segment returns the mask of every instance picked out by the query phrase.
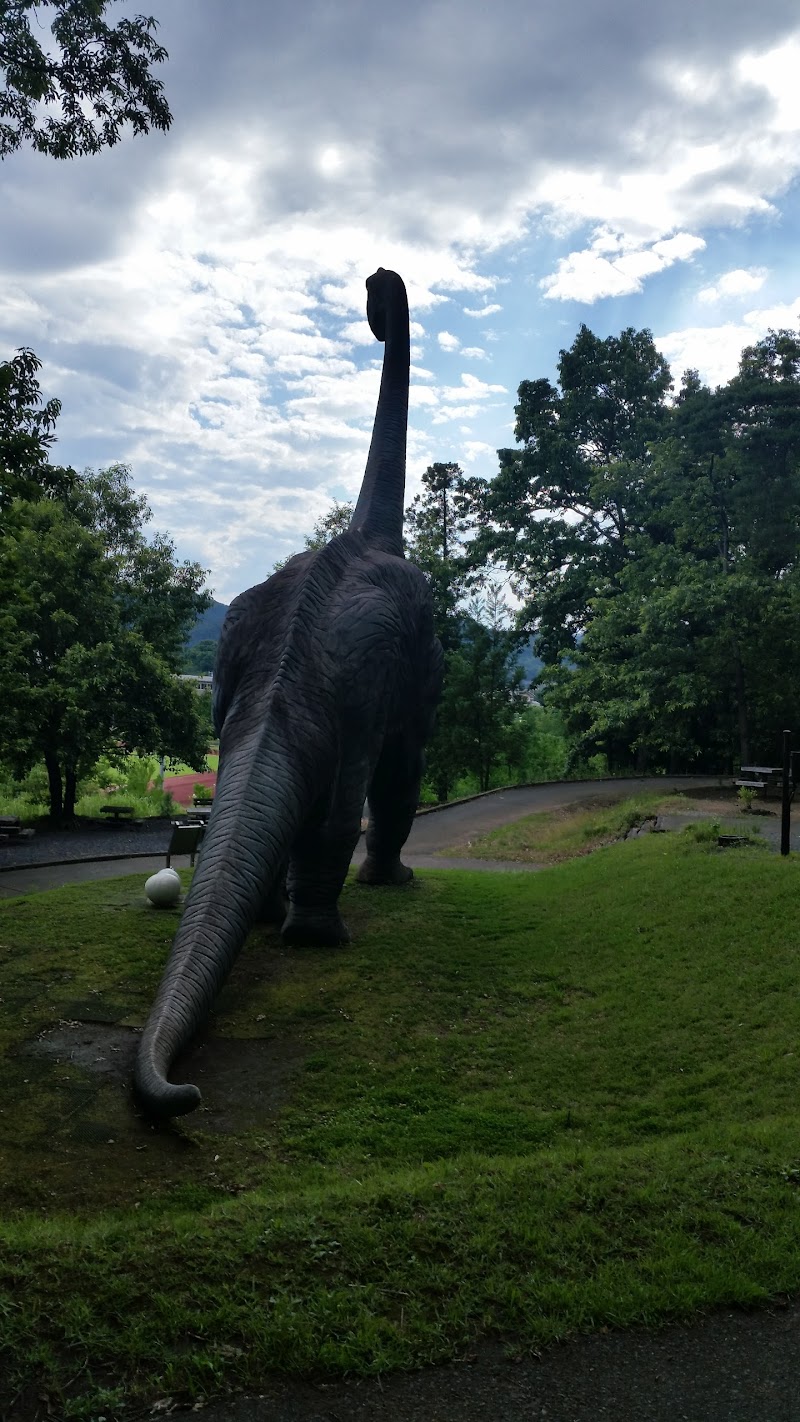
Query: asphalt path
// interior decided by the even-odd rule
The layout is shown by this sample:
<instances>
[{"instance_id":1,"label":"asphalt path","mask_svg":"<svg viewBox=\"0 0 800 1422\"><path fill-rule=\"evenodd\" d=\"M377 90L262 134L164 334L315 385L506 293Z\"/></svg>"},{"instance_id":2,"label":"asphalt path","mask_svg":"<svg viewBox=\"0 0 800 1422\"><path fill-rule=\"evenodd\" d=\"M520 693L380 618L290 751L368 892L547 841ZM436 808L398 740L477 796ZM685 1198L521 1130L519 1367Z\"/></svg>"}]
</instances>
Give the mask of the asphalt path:
<instances>
[{"instance_id":1,"label":"asphalt path","mask_svg":"<svg viewBox=\"0 0 800 1422\"><path fill-rule=\"evenodd\" d=\"M494 829L534 813L569 805L588 798L614 800L639 792L721 786L728 783L716 776L659 777L563 782L517 787L490 793L417 815L402 857L413 867L416 861L444 850L455 850ZM474 869L479 861L469 860L464 865ZM364 852L360 845L353 859ZM443 860L437 857L436 865L442 868ZM509 866L519 871L519 863Z\"/></svg>"},{"instance_id":2,"label":"asphalt path","mask_svg":"<svg viewBox=\"0 0 800 1422\"><path fill-rule=\"evenodd\" d=\"M490 830L536 812L570 804L590 797L610 800L641 791L678 789L727 784L716 777L660 777L560 782L501 790L417 815L403 853L403 860L413 868L449 868L519 872L538 867L507 861L473 859L459 855L457 850ZM146 877L164 865L165 852L136 853L132 848L136 841L126 827L116 828L109 826L104 834L95 836L96 847L75 863L37 863L5 869L0 875L0 898L41 891L87 881L139 873ZM48 857L52 860L70 857L71 839L64 834ZM354 853L353 864L361 863L366 853L363 836ZM189 867L189 857L176 857L173 862L177 868ZM115 849L124 847L125 853L114 854ZM170 831L165 827L165 845ZM440 851L451 850L445 857Z\"/></svg>"},{"instance_id":3,"label":"asphalt path","mask_svg":"<svg viewBox=\"0 0 800 1422\"><path fill-rule=\"evenodd\" d=\"M614 1422L800 1422L800 1307L783 1300L766 1311L719 1310L688 1325L654 1329L609 1330L545 1348L539 1356L515 1356L513 1346L479 1345L467 1359L436 1367L366 1379L315 1383L275 1377L260 1395L211 1405L198 1413L203 1422L457 1422Z\"/></svg>"}]
</instances>

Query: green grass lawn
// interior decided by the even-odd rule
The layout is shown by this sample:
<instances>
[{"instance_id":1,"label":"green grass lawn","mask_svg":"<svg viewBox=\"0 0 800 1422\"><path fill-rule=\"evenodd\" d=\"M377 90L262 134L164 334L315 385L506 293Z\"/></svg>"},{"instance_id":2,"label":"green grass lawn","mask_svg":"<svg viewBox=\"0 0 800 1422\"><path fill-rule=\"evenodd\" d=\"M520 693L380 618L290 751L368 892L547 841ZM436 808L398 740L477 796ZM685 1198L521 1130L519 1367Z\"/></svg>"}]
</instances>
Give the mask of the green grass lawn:
<instances>
[{"instance_id":1,"label":"green grass lawn","mask_svg":"<svg viewBox=\"0 0 800 1422\"><path fill-rule=\"evenodd\" d=\"M356 941L337 952L287 950L265 929L253 934L220 1001L207 1045L193 1058L206 1109L157 1131L134 1114L112 1053L129 1051L150 1002L178 913L147 910L138 877L12 900L0 906L0 1411L20 1388L49 1397L57 1417L123 1419L165 1395L188 1402L232 1387L255 1388L269 1370L367 1373L458 1356L482 1334L501 1335L519 1352L576 1331L670 1319L723 1302L747 1305L800 1288L800 1132L798 1128L800 863L747 850L722 853L678 835L622 843L539 874L427 873L405 890L345 889L344 908ZM31 1043L65 1033L61 1056L32 1054ZM93 1042L113 1069L96 1074Z\"/></svg>"},{"instance_id":2,"label":"green grass lawn","mask_svg":"<svg viewBox=\"0 0 800 1422\"><path fill-rule=\"evenodd\" d=\"M199 774L194 768L183 762L175 761L171 761L167 775ZM218 771L219 755L215 752L209 752L206 756L206 767L207 771Z\"/></svg>"}]
</instances>

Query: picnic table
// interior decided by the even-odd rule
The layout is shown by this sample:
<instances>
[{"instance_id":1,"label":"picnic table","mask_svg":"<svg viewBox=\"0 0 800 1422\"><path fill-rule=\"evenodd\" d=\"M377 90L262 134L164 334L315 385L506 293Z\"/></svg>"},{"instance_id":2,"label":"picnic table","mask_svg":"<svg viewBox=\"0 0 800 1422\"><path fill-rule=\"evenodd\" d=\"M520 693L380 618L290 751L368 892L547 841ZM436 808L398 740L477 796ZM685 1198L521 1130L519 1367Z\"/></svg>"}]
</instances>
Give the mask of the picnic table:
<instances>
[{"instance_id":1,"label":"picnic table","mask_svg":"<svg viewBox=\"0 0 800 1422\"><path fill-rule=\"evenodd\" d=\"M20 818L16 816L0 816L0 843L13 843L19 840L32 838L35 832L33 829L23 829Z\"/></svg>"},{"instance_id":2,"label":"picnic table","mask_svg":"<svg viewBox=\"0 0 800 1422\"><path fill-rule=\"evenodd\" d=\"M783 786L783 767L774 767L751 765L740 767L740 775L734 781L734 785L738 788L761 790L766 797L771 793L781 797ZM790 798L793 797L795 785L794 777L791 782Z\"/></svg>"},{"instance_id":3,"label":"picnic table","mask_svg":"<svg viewBox=\"0 0 800 1422\"><path fill-rule=\"evenodd\" d=\"M116 824L122 819L131 818L134 814L134 807L118 804L109 804L101 807L100 811L101 815L113 817Z\"/></svg>"},{"instance_id":4,"label":"picnic table","mask_svg":"<svg viewBox=\"0 0 800 1422\"><path fill-rule=\"evenodd\" d=\"M186 816L189 821L199 822L206 825L211 814L211 806L207 804L200 806L196 805L193 808L186 811Z\"/></svg>"}]
</instances>

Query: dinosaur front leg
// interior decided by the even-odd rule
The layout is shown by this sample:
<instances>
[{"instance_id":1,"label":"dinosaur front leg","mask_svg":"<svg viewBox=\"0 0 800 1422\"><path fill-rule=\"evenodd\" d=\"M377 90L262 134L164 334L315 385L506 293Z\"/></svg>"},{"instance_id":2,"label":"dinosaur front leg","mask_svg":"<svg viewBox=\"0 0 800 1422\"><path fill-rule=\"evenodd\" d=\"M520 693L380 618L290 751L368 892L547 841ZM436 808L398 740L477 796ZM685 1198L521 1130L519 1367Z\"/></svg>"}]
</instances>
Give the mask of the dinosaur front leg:
<instances>
[{"instance_id":1,"label":"dinosaur front leg","mask_svg":"<svg viewBox=\"0 0 800 1422\"><path fill-rule=\"evenodd\" d=\"M369 789L369 823L366 836L367 856L357 875L358 883L374 885L401 885L412 879L413 871L401 862L400 853L409 835L416 811L423 768L422 749L400 736L384 743Z\"/></svg>"},{"instance_id":2,"label":"dinosaur front leg","mask_svg":"<svg viewBox=\"0 0 800 1422\"><path fill-rule=\"evenodd\" d=\"M267 925L281 926L285 919L287 910L286 883L288 860L281 865L275 878L264 895L257 917L257 922Z\"/></svg>"}]
</instances>

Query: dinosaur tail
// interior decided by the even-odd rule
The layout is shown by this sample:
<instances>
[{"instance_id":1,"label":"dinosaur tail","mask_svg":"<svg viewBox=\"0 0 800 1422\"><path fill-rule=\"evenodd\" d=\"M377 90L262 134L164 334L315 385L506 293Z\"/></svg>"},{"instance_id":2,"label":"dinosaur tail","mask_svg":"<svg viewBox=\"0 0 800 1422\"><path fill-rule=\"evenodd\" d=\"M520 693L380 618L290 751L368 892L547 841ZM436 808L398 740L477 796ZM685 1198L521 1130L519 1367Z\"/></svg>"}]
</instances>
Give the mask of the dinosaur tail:
<instances>
[{"instance_id":1,"label":"dinosaur tail","mask_svg":"<svg viewBox=\"0 0 800 1422\"><path fill-rule=\"evenodd\" d=\"M168 1073L177 1056L185 1050L204 1022L282 866L310 806L330 751L326 737L310 737L301 747L288 733L289 712L280 694L272 697L269 710L257 733L234 746L224 757L213 809L191 890L138 1051L134 1081L136 1098L149 1113L164 1116L182 1115L196 1108L202 1099L196 1085L170 1083Z\"/></svg>"}]
</instances>

